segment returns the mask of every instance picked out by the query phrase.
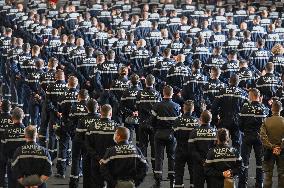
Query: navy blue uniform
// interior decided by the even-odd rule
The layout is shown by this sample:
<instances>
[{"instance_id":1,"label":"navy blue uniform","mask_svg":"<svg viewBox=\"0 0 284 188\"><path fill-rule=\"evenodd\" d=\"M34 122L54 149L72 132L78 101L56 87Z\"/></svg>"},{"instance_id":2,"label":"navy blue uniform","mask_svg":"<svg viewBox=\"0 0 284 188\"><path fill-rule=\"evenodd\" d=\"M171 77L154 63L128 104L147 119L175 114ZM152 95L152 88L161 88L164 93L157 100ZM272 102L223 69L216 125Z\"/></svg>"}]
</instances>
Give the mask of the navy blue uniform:
<instances>
[{"instance_id":1,"label":"navy blue uniform","mask_svg":"<svg viewBox=\"0 0 284 188\"><path fill-rule=\"evenodd\" d=\"M161 102L155 104L152 110L153 119L152 120L152 125L155 131L155 137L154 135L155 145L155 166L154 175L155 179L158 184L162 181L162 170L164 155L164 150L166 146L168 161L168 175L171 180L173 180L175 172L174 173L175 160L176 140L174 136L174 132L173 128L176 120L180 115L180 105L172 101L172 99L165 99Z\"/></svg>"},{"instance_id":2,"label":"navy blue uniform","mask_svg":"<svg viewBox=\"0 0 284 188\"><path fill-rule=\"evenodd\" d=\"M140 122L139 129L139 145L144 156L147 157L147 150L148 144L150 141L151 151L151 158L152 168L154 171L155 164L155 160L154 139L154 131L152 126L151 125L151 119L148 117L151 117L151 111L154 105L159 102L161 101L161 97L160 93L153 88L151 87L147 87L143 90L138 92L137 97L136 104L139 116L139 124Z\"/></svg>"},{"instance_id":3,"label":"navy blue uniform","mask_svg":"<svg viewBox=\"0 0 284 188\"><path fill-rule=\"evenodd\" d=\"M78 186L79 181L80 167L81 159L84 158L85 154L86 154L86 150L84 146L84 142L77 136L80 131L81 131L78 127L79 119L88 114L88 111L86 105L86 101L84 100L79 102L72 106L70 113L70 119L69 128L72 140L72 162L70 178L69 187L72 188L77 188Z\"/></svg>"},{"instance_id":4,"label":"navy blue uniform","mask_svg":"<svg viewBox=\"0 0 284 188\"><path fill-rule=\"evenodd\" d=\"M121 105L120 107L122 115L122 122L124 122L126 127L129 128L130 132L130 136L129 141L131 142L133 138L133 130L135 130L137 136L136 137L136 141L139 142L139 136L138 132L139 128L137 124L136 125L132 124L127 124L125 121L127 117L131 117L133 113L133 112L137 111L136 102L138 93L141 89L139 85L134 85L125 90L121 98Z\"/></svg>"},{"instance_id":5,"label":"navy blue uniform","mask_svg":"<svg viewBox=\"0 0 284 188\"><path fill-rule=\"evenodd\" d=\"M11 165L12 165L12 170L15 178L17 179L33 175L38 175L39 177L43 175L49 177L52 175L52 162L48 150L41 146L40 146L34 142L27 142L26 144L20 147L15 151ZM46 183L43 183L37 187L41 188L45 188L46 187Z\"/></svg>"},{"instance_id":6,"label":"navy blue uniform","mask_svg":"<svg viewBox=\"0 0 284 188\"><path fill-rule=\"evenodd\" d=\"M255 153L256 163L256 185L261 186L263 182L262 161L262 155L263 157L262 148L262 143L260 137L260 128L264 120L269 114L269 109L262 104L254 101L250 103L245 103L240 112L240 129L244 134L242 140L241 155L243 159L243 163L242 172L240 176L239 183L239 187L246 187L248 179L248 174L249 160L252 147L253 147Z\"/></svg>"},{"instance_id":7,"label":"navy blue uniform","mask_svg":"<svg viewBox=\"0 0 284 188\"><path fill-rule=\"evenodd\" d=\"M65 81L64 81L59 80L54 83L49 85L46 92L47 108L48 111L50 116L49 123L49 139L48 146L49 150L52 160L56 158L57 149L56 139L54 130L53 126L59 123L59 118L57 114L60 110L60 106L59 105L61 101L61 98L64 93L67 89ZM46 132L47 127L42 130L41 131L40 135L41 135L43 139L46 138Z\"/></svg>"},{"instance_id":8,"label":"navy blue uniform","mask_svg":"<svg viewBox=\"0 0 284 188\"><path fill-rule=\"evenodd\" d=\"M78 91L76 88L71 88L67 90L69 91L65 91L60 102L60 112L62 113L61 124L59 128L58 126L59 145L58 151L57 166L57 174L64 175L66 171L66 167L68 158L68 154L72 151L69 152L69 142L71 138L71 130L72 132L71 127L69 123L70 119L70 114L72 107L76 105L77 101L77 97Z\"/></svg>"},{"instance_id":9,"label":"navy blue uniform","mask_svg":"<svg viewBox=\"0 0 284 188\"><path fill-rule=\"evenodd\" d=\"M19 147L25 144L24 129L25 128L23 124L19 123L15 124L10 124L9 127L6 128L4 133L3 134L3 138L1 141L3 145L3 153L6 158L8 162L7 172L8 180L8 187L16 187L17 181L12 173L11 169L11 165L13 157L13 155L18 147Z\"/></svg>"},{"instance_id":10,"label":"navy blue uniform","mask_svg":"<svg viewBox=\"0 0 284 188\"><path fill-rule=\"evenodd\" d=\"M216 140L217 140L216 135L216 129L211 127L209 124L205 124L198 127L191 132L188 142L189 146L189 151L191 151L191 159L193 162L193 181L194 187L204 187L204 183L207 178L206 178L203 167L206 157L208 150L213 147Z\"/></svg>"},{"instance_id":11,"label":"navy blue uniform","mask_svg":"<svg viewBox=\"0 0 284 188\"><path fill-rule=\"evenodd\" d=\"M5 176L7 168L7 159L3 152L4 152L3 149L4 143L1 142L0 145L0 186L4 187L5 182ZM2 141L4 138L4 133L7 128L12 124L12 121L10 113L3 113L3 111L0 115L0 140Z\"/></svg>"},{"instance_id":12,"label":"navy blue uniform","mask_svg":"<svg viewBox=\"0 0 284 188\"><path fill-rule=\"evenodd\" d=\"M188 147L188 141L190 134L198 125L198 120L197 118L192 116L191 112L187 112L180 117L176 120L176 124L174 128L176 140L177 140L176 156L175 161L176 159L175 168L175 187L184 187L183 185L184 169L186 164L188 165L189 173L191 178L190 181L190 185L193 186L193 177L192 179L193 171L192 167L193 161L190 155L190 151Z\"/></svg>"},{"instance_id":13,"label":"navy blue uniform","mask_svg":"<svg viewBox=\"0 0 284 188\"><path fill-rule=\"evenodd\" d=\"M227 145L220 144L210 149L207 155L204 166L205 175L209 178L208 179L207 185L210 187L223 188L224 186L224 179L223 172L229 170L231 171L232 177L233 178L239 174L240 170L241 162L242 158L239 155L238 151L235 149Z\"/></svg>"},{"instance_id":14,"label":"navy blue uniform","mask_svg":"<svg viewBox=\"0 0 284 188\"><path fill-rule=\"evenodd\" d=\"M168 70L167 79L166 79L167 84L172 86L173 88L181 90L183 86L185 83L186 79L189 75L190 74L190 70L188 66L185 66L182 62L178 62Z\"/></svg>"},{"instance_id":15,"label":"navy blue uniform","mask_svg":"<svg viewBox=\"0 0 284 188\"><path fill-rule=\"evenodd\" d=\"M146 160L140 150L134 145L127 142L121 142L117 144L117 145L106 150L106 152L104 156L100 167L102 175L107 182L110 188L115 188L118 181L131 181L136 185L134 186L139 186L142 182L146 174L148 166Z\"/></svg>"},{"instance_id":16,"label":"navy blue uniform","mask_svg":"<svg viewBox=\"0 0 284 188\"><path fill-rule=\"evenodd\" d=\"M260 72L264 69L266 64L268 63L271 56L272 55L271 52L262 48L257 49L259 50L254 51L251 55L249 59L250 61L251 66L253 66L257 68Z\"/></svg>"},{"instance_id":17,"label":"navy blue uniform","mask_svg":"<svg viewBox=\"0 0 284 188\"><path fill-rule=\"evenodd\" d=\"M256 88L259 89L260 92L263 96L263 103L267 105L269 100L274 96L277 90L281 85L281 81L278 76L275 75L271 73L266 73L266 74L260 77L256 82Z\"/></svg>"},{"instance_id":18,"label":"navy blue uniform","mask_svg":"<svg viewBox=\"0 0 284 188\"><path fill-rule=\"evenodd\" d=\"M242 89L237 87L230 86L226 88L225 88L220 91L213 104L212 109L213 114L213 118L216 118L218 114L220 117L220 121L217 126L219 128L227 128L229 131L232 139L232 143L235 148L239 150L240 146L239 120L239 118L238 114L240 111L243 105L247 100L247 93L243 90Z\"/></svg>"},{"instance_id":19,"label":"navy blue uniform","mask_svg":"<svg viewBox=\"0 0 284 188\"><path fill-rule=\"evenodd\" d=\"M89 114L83 118L79 123L80 127L81 125L83 129L86 129L85 142L87 154L83 162L83 168L84 178L83 182L85 188L90 187L99 188L104 186L104 180L100 172L100 166L99 161L103 158L107 148L114 146L115 144L113 140L113 136L115 132L115 130L118 125L116 122L107 118L93 118L94 114ZM85 177L87 181L85 181Z\"/></svg>"}]
</instances>

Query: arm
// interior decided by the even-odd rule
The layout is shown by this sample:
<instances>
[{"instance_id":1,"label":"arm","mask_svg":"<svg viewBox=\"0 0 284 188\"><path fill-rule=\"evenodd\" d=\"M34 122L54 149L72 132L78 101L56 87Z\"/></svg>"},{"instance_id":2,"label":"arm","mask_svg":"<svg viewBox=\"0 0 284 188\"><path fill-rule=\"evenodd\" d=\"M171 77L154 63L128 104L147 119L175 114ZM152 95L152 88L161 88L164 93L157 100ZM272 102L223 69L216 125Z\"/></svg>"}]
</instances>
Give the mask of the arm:
<instances>
[{"instance_id":1,"label":"arm","mask_svg":"<svg viewBox=\"0 0 284 188\"><path fill-rule=\"evenodd\" d=\"M193 131L192 132L189 138L188 143L189 151L191 151L191 156L193 157L194 161L198 162L199 164L203 165L203 164L205 160L206 159L203 159L197 149L196 144L194 140L196 133L197 132Z\"/></svg>"},{"instance_id":2,"label":"arm","mask_svg":"<svg viewBox=\"0 0 284 188\"><path fill-rule=\"evenodd\" d=\"M134 159L138 161L136 163L137 165L136 170L137 168L136 175L136 176L134 180L135 181L135 185L138 186L142 183L146 175L148 169L148 165L146 160L145 158L139 149L137 147L138 152L140 153L139 156L141 157Z\"/></svg>"},{"instance_id":3,"label":"arm","mask_svg":"<svg viewBox=\"0 0 284 188\"><path fill-rule=\"evenodd\" d=\"M266 121L264 121L261 127L260 132L260 137L264 147L267 149L272 149L276 146L274 145L270 142L267 134L267 130L265 124Z\"/></svg>"},{"instance_id":4,"label":"arm","mask_svg":"<svg viewBox=\"0 0 284 188\"><path fill-rule=\"evenodd\" d=\"M215 168L215 167L214 163L209 160L213 160L214 159L214 155L212 151L213 150L209 150L204 166L204 171L207 176L216 177L223 177L223 172Z\"/></svg>"},{"instance_id":5,"label":"arm","mask_svg":"<svg viewBox=\"0 0 284 188\"><path fill-rule=\"evenodd\" d=\"M116 181L112 175L111 172L111 166L110 162L111 164L110 156L111 158L110 149L108 149L105 154L104 158L100 161L100 171L105 180L109 183L111 187L115 187L116 183Z\"/></svg>"}]
</instances>

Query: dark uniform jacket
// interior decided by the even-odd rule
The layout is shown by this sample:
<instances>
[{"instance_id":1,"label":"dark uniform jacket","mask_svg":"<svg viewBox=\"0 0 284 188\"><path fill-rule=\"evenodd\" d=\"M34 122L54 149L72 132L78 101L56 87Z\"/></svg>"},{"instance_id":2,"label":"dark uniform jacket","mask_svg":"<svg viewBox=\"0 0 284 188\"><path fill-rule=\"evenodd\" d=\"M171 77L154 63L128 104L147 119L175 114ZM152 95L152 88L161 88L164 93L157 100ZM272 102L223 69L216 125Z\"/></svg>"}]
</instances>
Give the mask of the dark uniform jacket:
<instances>
[{"instance_id":1,"label":"dark uniform jacket","mask_svg":"<svg viewBox=\"0 0 284 188\"><path fill-rule=\"evenodd\" d=\"M227 170L231 170L232 175L235 176L239 174L241 165L241 158L235 149L226 145L222 145L220 144L215 147L210 149L207 155L205 163L205 173L208 177L209 181L208 184L211 186L218 188L223 188L224 186L224 179L223 172Z\"/></svg>"},{"instance_id":2,"label":"dark uniform jacket","mask_svg":"<svg viewBox=\"0 0 284 188\"><path fill-rule=\"evenodd\" d=\"M189 151L187 145L188 147L188 140L191 133L198 125L198 119L195 117L189 112L187 112L177 119L174 127L175 135L177 142L177 152L187 153Z\"/></svg>"},{"instance_id":3,"label":"dark uniform jacket","mask_svg":"<svg viewBox=\"0 0 284 188\"><path fill-rule=\"evenodd\" d=\"M25 128L23 124L10 124L9 127L6 128L5 131L3 135L3 139L1 141L3 144L3 150L4 156L8 159L12 159L13 157L13 155L17 148L23 145L24 145L25 141L24 132L24 128Z\"/></svg>"},{"instance_id":4,"label":"dark uniform jacket","mask_svg":"<svg viewBox=\"0 0 284 188\"><path fill-rule=\"evenodd\" d=\"M175 124L175 120L180 116L180 109L181 109L180 105L172 101L172 99L163 99L162 101L154 105L152 111L153 118L152 121L152 126L157 130L172 130Z\"/></svg>"},{"instance_id":5,"label":"dark uniform jacket","mask_svg":"<svg viewBox=\"0 0 284 188\"><path fill-rule=\"evenodd\" d=\"M107 148L111 147L115 145L113 138L115 131L115 130L118 125L116 122L110 119L106 118L96 119L89 115L81 121L82 125L84 125L86 130L85 143L88 155L92 157L94 159L98 161L103 158L104 155L107 149Z\"/></svg>"},{"instance_id":6,"label":"dark uniform jacket","mask_svg":"<svg viewBox=\"0 0 284 188\"><path fill-rule=\"evenodd\" d=\"M208 125L205 124L198 127L192 131L189 137L188 143L189 145L189 151L191 151L191 153L194 163L195 161L198 165L202 165L203 166L208 150L214 146L216 139L217 141L216 134L216 129L211 127L208 123Z\"/></svg>"},{"instance_id":7,"label":"dark uniform jacket","mask_svg":"<svg viewBox=\"0 0 284 188\"><path fill-rule=\"evenodd\" d=\"M140 150L134 145L130 144L126 142L121 142L115 146L108 149L107 150L102 160L101 168L101 172L103 176L110 186L110 188L114 188L116 184L117 180L130 180L134 181L137 187L143 180L146 175L147 169L148 167L147 162Z\"/></svg>"},{"instance_id":8,"label":"dark uniform jacket","mask_svg":"<svg viewBox=\"0 0 284 188\"><path fill-rule=\"evenodd\" d=\"M33 175L35 175L42 176L42 175L50 177L52 173L52 162L48 150L34 142L27 142L26 144L20 147L15 151L12 162L12 170L14 175L17 179L28 176Z\"/></svg>"},{"instance_id":9,"label":"dark uniform jacket","mask_svg":"<svg viewBox=\"0 0 284 188\"><path fill-rule=\"evenodd\" d=\"M269 110L265 105L254 101L250 103L245 103L242 108L240 112L240 130L246 135L256 135L260 133L260 128L264 119L268 116L269 112Z\"/></svg>"}]
</instances>

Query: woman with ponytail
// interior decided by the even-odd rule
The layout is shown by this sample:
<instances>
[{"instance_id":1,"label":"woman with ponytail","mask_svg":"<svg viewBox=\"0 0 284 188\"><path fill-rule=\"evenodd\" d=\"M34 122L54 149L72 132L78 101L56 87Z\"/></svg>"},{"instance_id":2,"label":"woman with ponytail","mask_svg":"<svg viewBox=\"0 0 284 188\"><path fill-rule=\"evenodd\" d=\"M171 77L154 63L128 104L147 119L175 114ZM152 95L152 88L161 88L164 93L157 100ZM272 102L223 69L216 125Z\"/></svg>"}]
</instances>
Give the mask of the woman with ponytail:
<instances>
[{"instance_id":1,"label":"woman with ponytail","mask_svg":"<svg viewBox=\"0 0 284 188\"><path fill-rule=\"evenodd\" d=\"M208 181L207 183L209 188L221 188L228 187L233 188L234 186L234 176L235 176L239 173L241 165L241 158L236 149L229 146L229 133L227 129L222 128L218 130L217 135L217 145L209 150L204 166L205 170L205 173L208 177Z\"/></svg>"}]
</instances>

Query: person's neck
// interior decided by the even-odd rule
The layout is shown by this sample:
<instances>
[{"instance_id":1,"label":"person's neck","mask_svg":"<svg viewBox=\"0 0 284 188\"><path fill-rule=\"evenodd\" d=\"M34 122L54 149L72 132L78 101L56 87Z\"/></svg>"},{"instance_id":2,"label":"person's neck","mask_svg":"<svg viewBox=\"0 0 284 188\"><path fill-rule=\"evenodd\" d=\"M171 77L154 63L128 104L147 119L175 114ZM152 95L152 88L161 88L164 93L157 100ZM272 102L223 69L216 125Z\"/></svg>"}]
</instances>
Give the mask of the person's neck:
<instances>
[{"instance_id":1,"label":"person's neck","mask_svg":"<svg viewBox=\"0 0 284 188\"><path fill-rule=\"evenodd\" d=\"M272 115L275 116L280 116L280 112L276 112L272 111Z\"/></svg>"},{"instance_id":2,"label":"person's neck","mask_svg":"<svg viewBox=\"0 0 284 188\"><path fill-rule=\"evenodd\" d=\"M13 121L14 124L22 124L22 121Z\"/></svg>"},{"instance_id":3,"label":"person's neck","mask_svg":"<svg viewBox=\"0 0 284 188\"><path fill-rule=\"evenodd\" d=\"M27 139L26 137L26 142L36 142L36 140L34 139Z\"/></svg>"},{"instance_id":4,"label":"person's neck","mask_svg":"<svg viewBox=\"0 0 284 188\"><path fill-rule=\"evenodd\" d=\"M162 98L167 99L172 99L172 97L170 96L165 96Z\"/></svg>"},{"instance_id":5,"label":"person's neck","mask_svg":"<svg viewBox=\"0 0 284 188\"><path fill-rule=\"evenodd\" d=\"M117 144L124 144L122 143L128 144L129 143L128 140L119 140L118 139Z\"/></svg>"},{"instance_id":6,"label":"person's neck","mask_svg":"<svg viewBox=\"0 0 284 188\"><path fill-rule=\"evenodd\" d=\"M111 119L111 117L109 116L101 116L102 119Z\"/></svg>"}]
</instances>

